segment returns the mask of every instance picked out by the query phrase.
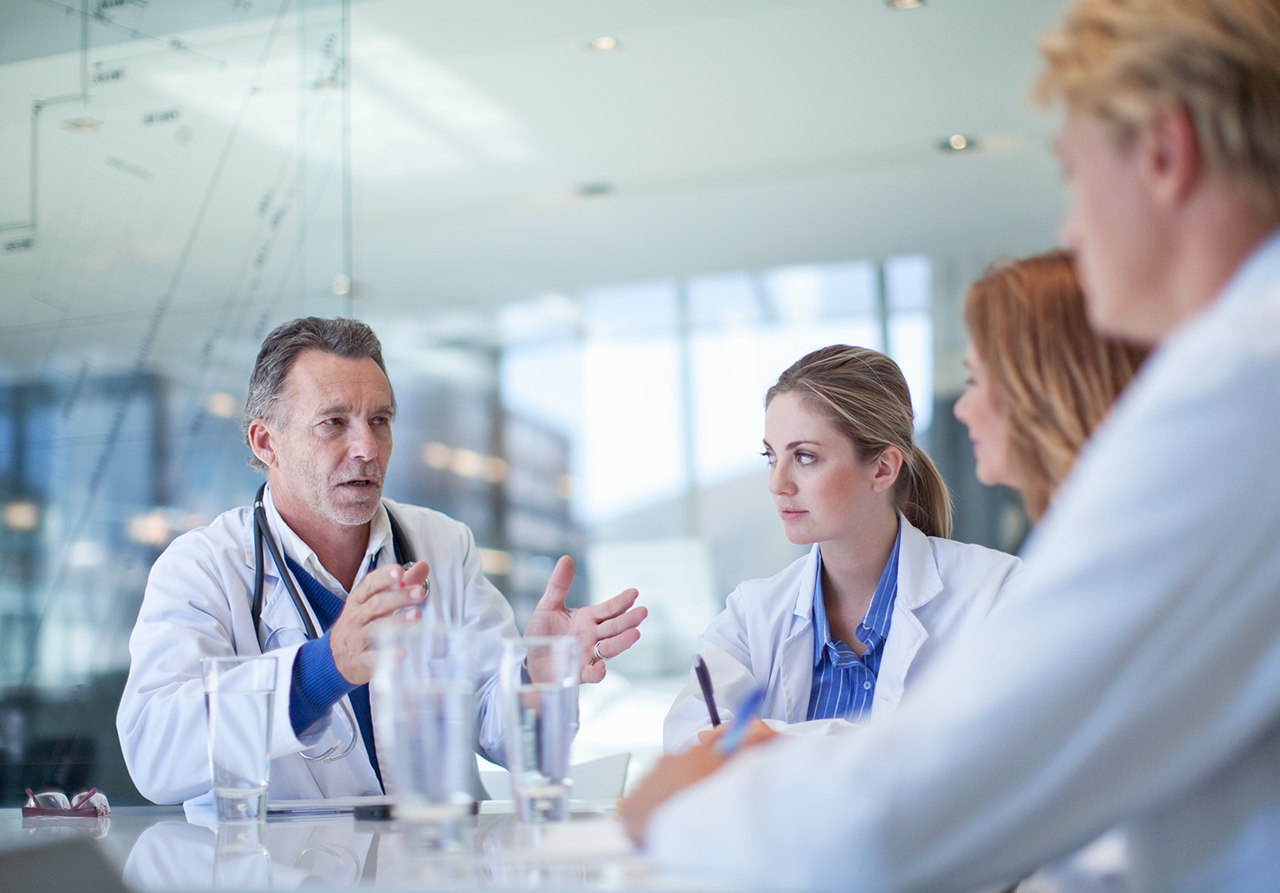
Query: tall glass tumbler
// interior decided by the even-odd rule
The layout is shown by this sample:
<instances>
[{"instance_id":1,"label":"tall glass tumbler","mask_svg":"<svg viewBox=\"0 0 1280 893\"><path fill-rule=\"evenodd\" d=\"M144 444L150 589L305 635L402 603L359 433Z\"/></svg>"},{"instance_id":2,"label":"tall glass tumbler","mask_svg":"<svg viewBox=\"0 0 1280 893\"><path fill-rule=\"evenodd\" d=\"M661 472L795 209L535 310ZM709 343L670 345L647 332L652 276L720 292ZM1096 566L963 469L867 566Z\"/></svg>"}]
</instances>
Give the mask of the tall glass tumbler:
<instances>
[{"instance_id":1,"label":"tall glass tumbler","mask_svg":"<svg viewBox=\"0 0 1280 893\"><path fill-rule=\"evenodd\" d=\"M569 770L570 747L578 727L578 692L581 643L573 636L531 637L505 643L500 672L504 708L507 715L507 761L519 817L524 822L558 821L568 819L571 782Z\"/></svg>"},{"instance_id":2,"label":"tall glass tumbler","mask_svg":"<svg viewBox=\"0 0 1280 893\"><path fill-rule=\"evenodd\" d=\"M371 687L383 778L395 801L397 818L417 823L452 823L471 814L474 803L475 754L473 740L476 665L475 642L471 635L422 623L407 627L385 621L375 632L377 661Z\"/></svg>"},{"instance_id":3,"label":"tall glass tumbler","mask_svg":"<svg viewBox=\"0 0 1280 893\"><path fill-rule=\"evenodd\" d=\"M217 820L221 822L262 821L266 818L273 711L278 659L274 656L206 658L202 661L203 678L208 720L208 746Z\"/></svg>"}]
</instances>

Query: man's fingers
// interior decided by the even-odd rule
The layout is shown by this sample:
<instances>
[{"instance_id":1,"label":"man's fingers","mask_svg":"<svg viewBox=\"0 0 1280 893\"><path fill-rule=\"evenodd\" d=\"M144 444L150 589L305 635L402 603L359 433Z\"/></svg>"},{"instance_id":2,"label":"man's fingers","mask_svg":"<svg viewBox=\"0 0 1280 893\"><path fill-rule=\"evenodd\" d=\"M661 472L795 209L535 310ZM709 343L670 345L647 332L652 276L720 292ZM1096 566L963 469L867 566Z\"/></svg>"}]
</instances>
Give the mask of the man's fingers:
<instances>
[{"instance_id":1,"label":"man's fingers","mask_svg":"<svg viewBox=\"0 0 1280 893\"><path fill-rule=\"evenodd\" d=\"M416 585L422 585L427 579L429 575L429 566L427 562L423 561L414 561L404 572L402 579L406 587Z\"/></svg>"},{"instance_id":2,"label":"man's fingers","mask_svg":"<svg viewBox=\"0 0 1280 893\"><path fill-rule=\"evenodd\" d=\"M566 555L558 560L547 584L545 592L535 610L563 610L565 601L574 576L574 564L572 558Z\"/></svg>"},{"instance_id":3,"label":"man's fingers","mask_svg":"<svg viewBox=\"0 0 1280 893\"><path fill-rule=\"evenodd\" d=\"M425 589L421 586L409 586L403 589L397 588L383 590L368 598L359 608L361 622L366 624L372 621L392 614L402 608L421 603L425 597Z\"/></svg>"},{"instance_id":4,"label":"man's fingers","mask_svg":"<svg viewBox=\"0 0 1280 893\"><path fill-rule=\"evenodd\" d=\"M599 604L591 606L590 610L594 619L601 621L620 615L632 607L639 595L638 590L631 588Z\"/></svg>"},{"instance_id":5,"label":"man's fingers","mask_svg":"<svg viewBox=\"0 0 1280 893\"><path fill-rule=\"evenodd\" d=\"M593 650L598 651L600 656L606 659L611 659L623 653L635 644L642 635L638 629L629 629L618 635L600 639Z\"/></svg>"},{"instance_id":6,"label":"man's fingers","mask_svg":"<svg viewBox=\"0 0 1280 893\"><path fill-rule=\"evenodd\" d=\"M403 579L405 572L402 567L393 564L370 571L352 591L347 600L347 605L363 603L377 593L390 587L398 587L399 582Z\"/></svg>"},{"instance_id":7,"label":"man's fingers","mask_svg":"<svg viewBox=\"0 0 1280 893\"><path fill-rule=\"evenodd\" d=\"M392 564L377 568L367 574L358 586L354 589L349 598L348 602L359 603L366 602L377 594L387 590L406 590L414 586L419 586L425 582L429 573L429 566L426 562L417 561L407 570L398 564Z\"/></svg>"},{"instance_id":8,"label":"man's fingers","mask_svg":"<svg viewBox=\"0 0 1280 893\"><path fill-rule=\"evenodd\" d=\"M647 616L647 607L638 607L618 617L613 618L600 623L596 627L596 634L599 639L604 639L619 635L627 630L638 627Z\"/></svg>"},{"instance_id":9,"label":"man's fingers","mask_svg":"<svg viewBox=\"0 0 1280 893\"><path fill-rule=\"evenodd\" d=\"M599 662L591 661L580 668L580 681L583 683L597 683L603 680L606 674L607 670L603 662Z\"/></svg>"}]
</instances>

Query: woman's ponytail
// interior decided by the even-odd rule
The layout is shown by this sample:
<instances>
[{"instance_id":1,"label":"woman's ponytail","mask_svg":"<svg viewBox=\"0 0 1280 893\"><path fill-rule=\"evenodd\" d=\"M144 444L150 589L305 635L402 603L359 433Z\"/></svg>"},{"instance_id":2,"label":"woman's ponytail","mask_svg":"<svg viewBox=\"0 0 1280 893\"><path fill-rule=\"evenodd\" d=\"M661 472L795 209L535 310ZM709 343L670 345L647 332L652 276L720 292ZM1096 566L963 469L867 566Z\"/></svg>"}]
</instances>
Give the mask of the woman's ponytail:
<instances>
[{"instance_id":1,"label":"woman's ponytail","mask_svg":"<svg viewBox=\"0 0 1280 893\"><path fill-rule=\"evenodd\" d=\"M901 489L901 504L899 508L911 523L928 536L947 538L951 535L952 521L951 495L940 473L931 459L917 444L913 442L910 456L906 458L900 476L906 480Z\"/></svg>"}]
</instances>

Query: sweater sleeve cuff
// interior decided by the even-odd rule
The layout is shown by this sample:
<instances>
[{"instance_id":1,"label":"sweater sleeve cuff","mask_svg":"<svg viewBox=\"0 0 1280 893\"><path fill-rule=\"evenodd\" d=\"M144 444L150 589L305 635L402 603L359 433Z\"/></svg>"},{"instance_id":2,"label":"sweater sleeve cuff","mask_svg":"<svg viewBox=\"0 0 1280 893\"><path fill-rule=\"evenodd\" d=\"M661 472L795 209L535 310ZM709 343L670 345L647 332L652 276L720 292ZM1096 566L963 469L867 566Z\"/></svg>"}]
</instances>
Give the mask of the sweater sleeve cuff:
<instances>
[{"instance_id":1,"label":"sweater sleeve cuff","mask_svg":"<svg viewBox=\"0 0 1280 893\"><path fill-rule=\"evenodd\" d=\"M311 640L302 645L294 662L290 691L289 715L294 734L300 736L324 717L335 703L357 687L346 680L336 667L329 642L329 635L327 631L321 638Z\"/></svg>"}]
</instances>

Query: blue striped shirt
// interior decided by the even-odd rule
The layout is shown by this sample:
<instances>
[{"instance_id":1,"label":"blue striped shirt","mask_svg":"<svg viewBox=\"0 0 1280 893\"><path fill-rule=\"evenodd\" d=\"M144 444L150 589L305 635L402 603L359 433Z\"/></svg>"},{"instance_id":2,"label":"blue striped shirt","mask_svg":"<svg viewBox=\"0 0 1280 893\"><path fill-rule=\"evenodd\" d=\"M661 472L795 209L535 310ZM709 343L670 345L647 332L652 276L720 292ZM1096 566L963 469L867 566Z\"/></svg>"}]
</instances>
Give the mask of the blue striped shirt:
<instances>
[{"instance_id":1,"label":"blue striped shirt","mask_svg":"<svg viewBox=\"0 0 1280 893\"><path fill-rule=\"evenodd\" d=\"M857 722L871 707L885 642L889 633L894 603L896 599L901 524L890 555L864 617L854 634L866 648L861 658L847 643L832 638L825 609L821 578L821 554L819 550L815 580L813 615L814 637L814 670L807 719L841 718Z\"/></svg>"}]
</instances>

